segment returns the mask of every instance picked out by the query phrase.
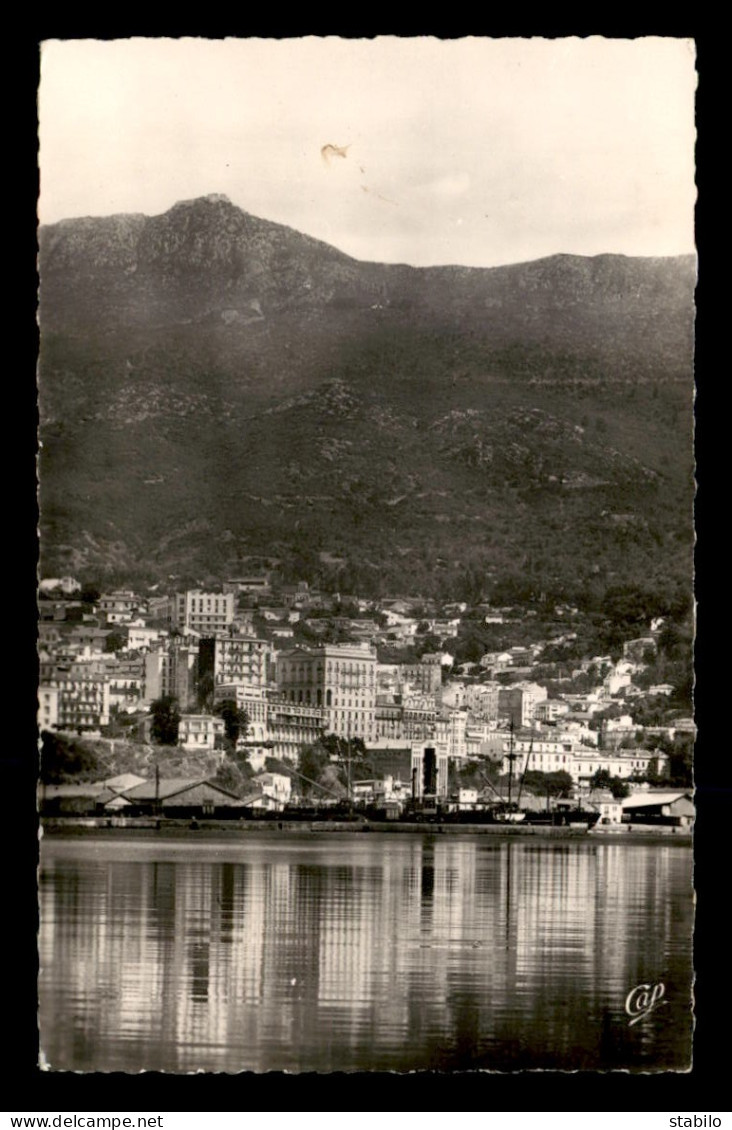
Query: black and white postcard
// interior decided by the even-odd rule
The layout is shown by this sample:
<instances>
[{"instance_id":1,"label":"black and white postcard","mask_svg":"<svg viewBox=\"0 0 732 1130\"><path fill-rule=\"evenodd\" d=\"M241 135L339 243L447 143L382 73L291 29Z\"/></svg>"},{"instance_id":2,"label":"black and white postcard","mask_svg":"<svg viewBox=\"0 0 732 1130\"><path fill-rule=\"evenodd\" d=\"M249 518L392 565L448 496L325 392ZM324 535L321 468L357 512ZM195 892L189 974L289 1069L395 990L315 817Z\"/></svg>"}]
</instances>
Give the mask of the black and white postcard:
<instances>
[{"instance_id":1,"label":"black and white postcard","mask_svg":"<svg viewBox=\"0 0 732 1130\"><path fill-rule=\"evenodd\" d=\"M691 1069L693 1017L693 709L695 43L686 38L323 38L46 40L42 45L39 97L39 668L39 1017L41 1066L52 1072L577 1072L686 1073Z\"/></svg>"}]
</instances>

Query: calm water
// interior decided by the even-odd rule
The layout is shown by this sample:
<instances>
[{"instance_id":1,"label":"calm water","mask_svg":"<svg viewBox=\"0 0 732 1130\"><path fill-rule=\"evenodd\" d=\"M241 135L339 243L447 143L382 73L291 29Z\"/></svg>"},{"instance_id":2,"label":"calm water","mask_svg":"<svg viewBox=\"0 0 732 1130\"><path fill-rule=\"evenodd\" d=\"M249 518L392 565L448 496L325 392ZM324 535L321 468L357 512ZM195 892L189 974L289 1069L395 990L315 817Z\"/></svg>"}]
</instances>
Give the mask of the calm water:
<instances>
[{"instance_id":1,"label":"calm water","mask_svg":"<svg viewBox=\"0 0 732 1130\"><path fill-rule=\"evenodd\" d=\"M174 841L46 838L42 847L40 952L41 1046L51 1068L90 1071L290 1071L549 1068L580 1069L683 1070L689 1066L691 1034L692 854L688 847L457 836L248 834L234 842L200 837ZM624 1003L629 990L644 982L666 984L665 1004L631 1027Z\"/></svg>"}]
</instances>

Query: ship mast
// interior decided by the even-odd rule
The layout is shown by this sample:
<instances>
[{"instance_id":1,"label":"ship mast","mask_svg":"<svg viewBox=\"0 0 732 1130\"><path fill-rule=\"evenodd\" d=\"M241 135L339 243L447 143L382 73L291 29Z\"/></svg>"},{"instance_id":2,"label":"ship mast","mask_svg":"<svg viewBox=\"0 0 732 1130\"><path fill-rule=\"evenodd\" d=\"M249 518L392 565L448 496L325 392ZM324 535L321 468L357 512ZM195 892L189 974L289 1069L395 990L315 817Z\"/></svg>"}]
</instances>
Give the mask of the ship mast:
<instances>
[{"instance_id":1,"label":"ship mast","mask_svg":"<svg viewBox=\"0 0 732 1130\"><path fill-rule=\"evenodd\" d=\"M517 755L514 751L514 722L511 718L510 727L510 740L508 757L509 765L508 796L508 805L511 805L512 782L513 776L513 765Z\"/></svg>"},{"instance_id":2,"label":"ship mast","mask_svg":"<svg viewBox=\"0 0 732 1130\"><path fill-rule=\"evenodd\" d=\"M525 777L529 764L533 747L533 734L532 734L522 774L519 783L519 787L517 801L517 805L520 806L521 794Z\"/></svg>"}]
</instances>

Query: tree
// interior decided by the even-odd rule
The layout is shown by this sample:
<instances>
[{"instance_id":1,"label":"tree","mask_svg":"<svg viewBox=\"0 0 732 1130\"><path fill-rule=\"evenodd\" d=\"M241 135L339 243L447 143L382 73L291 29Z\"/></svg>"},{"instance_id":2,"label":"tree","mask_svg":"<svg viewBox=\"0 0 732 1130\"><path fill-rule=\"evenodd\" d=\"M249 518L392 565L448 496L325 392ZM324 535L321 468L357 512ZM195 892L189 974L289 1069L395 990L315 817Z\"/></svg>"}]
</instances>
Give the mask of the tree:
<instances>
[{"instance_id":1,"label":"tree","mask_svg":"<svg viewBox=\"0 0 732 1130\"><path fill-rule=\"evenodd\" d=\"M240 797L244 794L246 785L246 779L239 766L227 758L218 768L214 780L216 784Z\"/></svg>"},{"instance_id":2,"label":"tree","mask_svg":"<svg viewBox=\"0 0 732 1130\"><path fill-rule=\"evenodd\" d=\"M570 774L563 770L547 773L536 770L530 770L523 775L523 787L539 795L559 797L569 797L573 791L574 783Z\"/></svg>"},{"instance_id":3,"label":"tree","mask_svg":"<svg viewBox=\"0 0 732 1130\"><path fill-rule=\"evenodd\" d=\"M237 702L232 699L226 699L219 703L215 712L223 719L226 738L234 747L240 737L245 737L249 724L249 718L246 711L239 708Z\"/></svg>"},{"instance_id":4,"label":"tree","mask_svg":"<svg viewBox=\"0 0 732 1130\"><path fill-rule=\"evenodd\" d=\"M619 778L610 774L608 770L602 769L596 771L590 781L591 789L608 789L612 794L615 799L621 799L629 795L629 790L627 784Z\"/></svg>"},{"instance_id":5,"label":"tree","mask_svg":"<svg viewBox=\"0 0 732 1130\"><path fill-rule=\"evenodd\" d=\"M198 681L197 696L199 709L207 713L211 711L213 704L214 681L212 674L203 674Z\"/></svg>"},{"instance_id":6,"label":"tree","mask_svg":"<svg viewBox=\"0 0 732 1130\"><path fill-rule=\"evenodd\" d=\"M93 582L87 582L82 587L79 597L82 602L86 604L96 604L101 595L101 591L97 583Z\"/></svg>"},{"instance_id":7,"label":"tree","mask_svg":"<svg viewBox=\"0 0 732 1130\"><path fill-rule=\"evenodd\" d=\"M325 734L319 739L318 744L330 757L358 759L366 758L366 746L360 737L346 738L332 734Z\"/></svg>"},{"instance_id":8,"label":"tree","mask_svg":"<svg viewBox=\"0 0 732 1130\"><path fill-rule=\"evenodd\" d=\"M126 643L126 637L121 633L116 631L112 631L105 636L104 649L105 653L115 653L123 649Z\"/></svg>"},{"instance_id":9,"label":"tree","mask_svg":"<svg viewBox=\"0 0 732 1130\"><path fill-rule=\"evenodd\" d=\"M299 782L300 791L306 796L310 795L313 790L314 785L318 783L329 763L329 755L320 743L305 745L301 750L298 759L298 771L302 775Z\"/></svg>"},{"instance_id":10,"label":"tree","mask_svg":"<svg viewBox=\"0 0 732 1130\"><path fill-rule=\"evenodd\" d=\"M486 781L495 782L499 774L498 769L498 763L481 759L473 759L468 761L459 769L451 760L448 765L448 783L451 790L462 788L475 788L481 791L486 785Z\"/></svg>"},{"instance_id":11,"label":"tree","mask_svg":"<svg viewBox=\"0 0 732 1130\"><path fill-rule=\"evenodd\" d=\"M677 787L691 787L693 783L693 738L689 735L676 735L672 751L669 756L668 777L669 783Z\"/></svg>"},{"instance_id":12,"label":"tree","mask_svg":"<svg viewBox=\"0 0 732 1130\"><path fill-rule=\"evenodd\" d=\"M94 751L82 743L44 730L42 734L41 763L40 775L42 782L50 784L62 783L70 779L95 779L99 774L99 765Z\"/></svg>"},{"instance_id":13,"label":"tree","mask_svg":"<svg viewBox=\"0 0 732 1130\"><path fill-rule=\"evenodd\" d=\"M646 778L649 783L656 783L659 779L659 760L657 757L654 757L649 761Z\"/></svg>"},{"instance_id":14,"label":"tree","mask_svg":"<svg viewBox=\"0 0 732 1130\"><path fill-rule=\"evenodd\" d=\"M150 712L152 718L151 731L151 738L160 745L177 745L180 717L177 699L173 696L167 695L151 703Z\"/></svg>"}]
</instances>

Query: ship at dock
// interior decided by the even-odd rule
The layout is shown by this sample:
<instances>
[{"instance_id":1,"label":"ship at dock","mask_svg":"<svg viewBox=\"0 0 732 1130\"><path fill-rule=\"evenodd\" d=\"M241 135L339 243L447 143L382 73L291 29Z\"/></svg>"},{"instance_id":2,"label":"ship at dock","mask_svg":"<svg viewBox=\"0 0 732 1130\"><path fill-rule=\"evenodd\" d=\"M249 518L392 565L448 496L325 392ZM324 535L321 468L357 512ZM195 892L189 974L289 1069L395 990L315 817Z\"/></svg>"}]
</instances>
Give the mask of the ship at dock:
<instances>
[{"instance_id":1,"label":"ship at dock","mask_svg":"<svg viewBox=\"0 0 732 1130\"><path fill-rule=\"evenodd\" d=\"M411 795L398 811L386 807L369 806L367 811L369 819L397 819L405 822L456 825L495 825L508 829L521 827L592 829L600 818L599 808L581 806L579 801L546 797L545 802L523 792L524 778L530 755L526 757L521 775L517 781L514 766L518 756L515 752L512 731L508 755L509 770L505 794L486 776L485 785L492 795L480 802L464 803L443 793L440 786L447 774L447 758L440 756L436 748L429 745L413 756Z\"/></svg>"}]
</instances>

